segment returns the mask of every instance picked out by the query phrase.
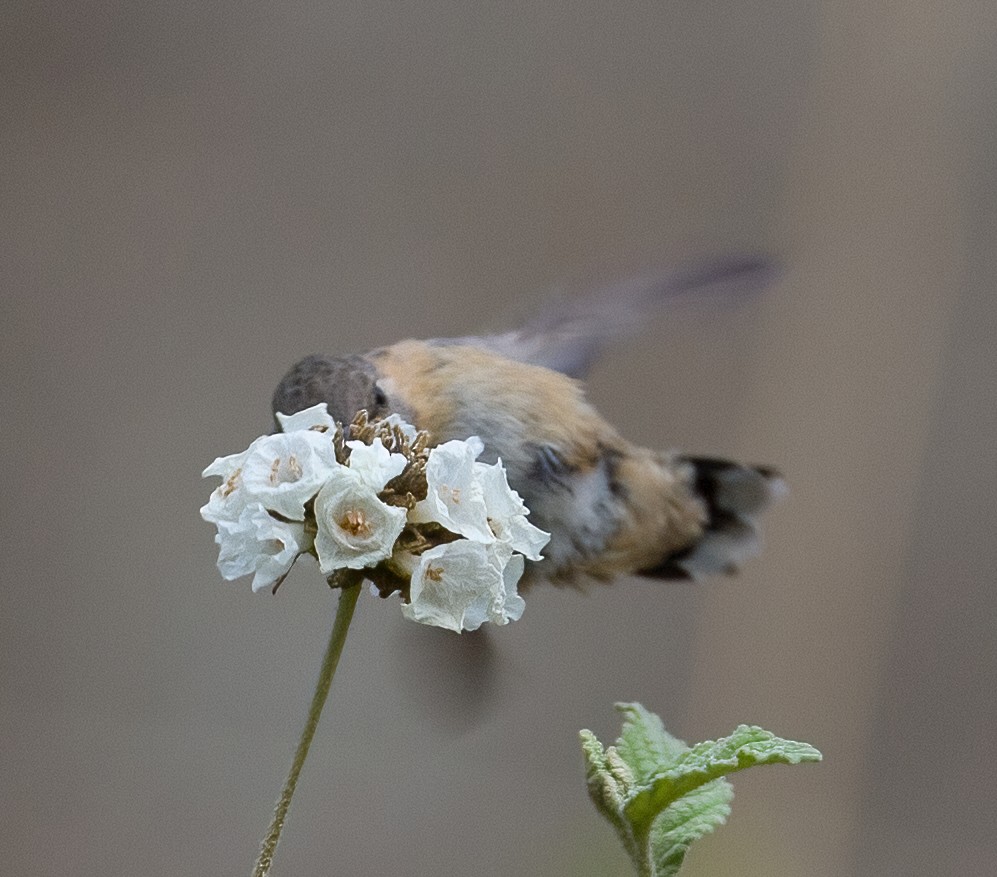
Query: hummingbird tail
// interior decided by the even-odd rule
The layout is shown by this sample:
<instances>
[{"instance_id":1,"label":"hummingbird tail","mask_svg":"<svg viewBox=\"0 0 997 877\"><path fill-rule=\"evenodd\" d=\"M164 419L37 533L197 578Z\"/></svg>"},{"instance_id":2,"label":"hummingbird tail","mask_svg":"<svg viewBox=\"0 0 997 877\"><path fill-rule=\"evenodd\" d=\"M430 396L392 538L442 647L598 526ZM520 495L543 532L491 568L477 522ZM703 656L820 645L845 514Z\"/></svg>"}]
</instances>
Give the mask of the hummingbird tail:
<instances>
[{"instance_id":1,"label":"hummingbird tail","mask_svg":"<svg viewBox=\"0 0 997 877\"><path fill-rule=\"evenodd\" d=\"M670 554L657 566L640 571L640 575L661 579L698 579L718 574L734 574L747 559L759 553L761 542L758 518L769 505L788 491L788 487L778 472L768 467L744 465L721 459L702 457L684 457L683 461L692 467L691 487L706 508L707 518L702 536L693 544Z\"/></svg>"}]
</instances>

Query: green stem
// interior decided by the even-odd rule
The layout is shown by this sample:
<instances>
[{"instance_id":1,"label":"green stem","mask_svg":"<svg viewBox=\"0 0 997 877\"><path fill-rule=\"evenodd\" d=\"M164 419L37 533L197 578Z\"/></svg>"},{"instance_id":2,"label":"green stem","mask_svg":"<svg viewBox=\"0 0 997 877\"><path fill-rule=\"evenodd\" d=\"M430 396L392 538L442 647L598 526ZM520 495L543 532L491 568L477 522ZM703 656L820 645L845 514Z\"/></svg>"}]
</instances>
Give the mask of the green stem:
<instances>
[{"instance_id":1,"label":"green stem","mask_svg":"<svg viewBox=\"0 0 997 877\"><path fill-rule=\"evenodd\" d=\"M312 700L305 727L300 738L291 768L274 812L274 816L252 873L253 877L266 877L271 868L274 854L300 773L306 758L340 658L359 594L361 582L359 580L341 590L332 631Z\"/></svg>"},{"instance_id":2,"label":"green stem","mask_svg":"<svg viewBox=\"0 0 997 877\"><path fill-rule=\"evenodd\" d=\"M655 877L656 869L651 853L650 836L650 826L634 834L634 844L635 852L634 863L638 873L638 877Z\"/></svg>"}]
</instances>

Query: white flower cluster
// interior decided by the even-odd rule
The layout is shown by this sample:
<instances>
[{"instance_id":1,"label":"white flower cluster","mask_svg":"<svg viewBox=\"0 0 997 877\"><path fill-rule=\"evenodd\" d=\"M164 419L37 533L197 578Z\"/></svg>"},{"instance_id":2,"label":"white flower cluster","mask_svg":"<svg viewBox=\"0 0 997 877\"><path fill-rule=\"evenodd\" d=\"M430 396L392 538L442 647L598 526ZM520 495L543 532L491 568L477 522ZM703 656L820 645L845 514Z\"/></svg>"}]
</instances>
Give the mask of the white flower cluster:
<instances>
[{"instance_id":1,"label":"white flower cluster","mask_svg":"<svg viewBox=\"0 0 997 877\"><path fill-rule=\"evenodd\" d=\"M205 520L217 526L218 568L226 580L253 574L253 591L280 584L299 555L313 553L326 576L345 569L384 573L392 580L407 583L408 601L402 608L406 618L458 631L476 629L486 620L500 625L519 618L525 606L516 589L526 558L537 561L550 536L527 521L528 509L508 483L501 462L489 466L476 461L484 446L476 436L431 448L421 460L409 450L417 431L393 416L386 423L406 440L389 451L380 437L343 442L350 455L336 452L337 427L323 403L293 415L277 414L284 432L257 438L245 452L216 459L202 474L223 478L200 513ZM385 489L389 482L408 473L418 461L425 469L416 476L426 498L392 503Z\"/></svg>"}]
</instances>

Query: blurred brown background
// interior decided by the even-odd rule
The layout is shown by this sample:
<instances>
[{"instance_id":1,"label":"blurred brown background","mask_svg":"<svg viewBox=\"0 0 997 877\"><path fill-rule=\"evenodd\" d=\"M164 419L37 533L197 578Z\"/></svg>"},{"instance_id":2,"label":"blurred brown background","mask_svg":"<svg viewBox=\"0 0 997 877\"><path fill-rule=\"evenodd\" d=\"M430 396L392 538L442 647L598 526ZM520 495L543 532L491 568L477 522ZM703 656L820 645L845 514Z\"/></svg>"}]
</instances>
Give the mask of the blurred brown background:
<instances>
[{"instance_id":1,"label":"blurred brown background","mask_svg":"<svg viewBox=\"0 0 997 877\"><path fill-rule=\"evenodd\" d=\"M0 70L3 512L0 855L5 873L24 875L247 875L303 720L335 603L313 567L302 564L274 599L218 578L211 528L196 515L210 488L199 470L268 429L268 395L285 369L305 352L349 352L402 338L506 327L560 280L617 276L700 254L758 247L779 253L788 267L777 287L748 303L684 302L603 362L590 384L593 401L636 441L779 464L794 492L768 519L768 551L737 579L684 588L629 581L584 595L548 590L531 594L523 621L491 633L492 668L467 684L451 654L475 646L405 626L396 603L363 598L273 874L627 875L629 866L585 795L577 729L616 736L615 700L640 699L685 739L717 737L745 720L819 745L824 764L738 775L731 823L691 852L687 875L983 875L995 872L997 406L994 401L997 255L997 11L991 2L660 2L640 4L59 3L5 5Z\"/></svg>"}]
</instances>

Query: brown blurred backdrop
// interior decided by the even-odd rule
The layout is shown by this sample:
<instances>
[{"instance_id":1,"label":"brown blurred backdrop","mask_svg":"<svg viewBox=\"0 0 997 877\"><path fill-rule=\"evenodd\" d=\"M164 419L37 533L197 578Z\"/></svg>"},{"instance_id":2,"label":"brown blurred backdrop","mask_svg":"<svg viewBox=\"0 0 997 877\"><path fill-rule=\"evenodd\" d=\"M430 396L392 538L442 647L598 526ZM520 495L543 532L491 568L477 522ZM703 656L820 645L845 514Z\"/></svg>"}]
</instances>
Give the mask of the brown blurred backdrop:
<instances>
[{"instance_id":1,"label":"brown blurred backdrop","mask_svg":"<svg viewBox=\"0 0 997 877\"><path fill-rule=\"evenodd\" d=\"M704 253L759 247L778 253L788 268L776 289L748 303L684 302L600 365L590 387L593 401L635 441L779 464L794 492L769 518L767 552L737 579L684 588L629 581L585 594L537 590L522 621L490 636L491 662L473 679L454 671L454 654L476 646L405 626L395 603L363 599L273 874L627 875L629 866L585 795L577 729L615 736L614 700L640 699L686 739L720 736L745 720L819 745L824 764L738 775L731 824L691 853L687 875L985 875L995 872L997 422L994 283L997 276L997 10L991 2L732 2L425 4L53 2L6 4L0 58L0 264L2 275L3 592L0 616L1 862L12 875L247 875L301 725L335 604L313 567L301 565L274 599L218 578L210 528L196 515L210 488L199 470L268 428L268 396L283 371L303 353L356 351L401 338L505 327L559 281L619 275Z\"/></svg>"}]
</instances>

